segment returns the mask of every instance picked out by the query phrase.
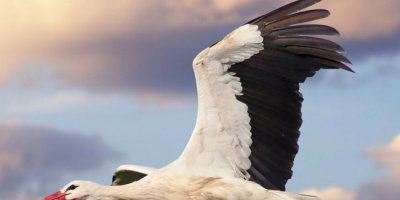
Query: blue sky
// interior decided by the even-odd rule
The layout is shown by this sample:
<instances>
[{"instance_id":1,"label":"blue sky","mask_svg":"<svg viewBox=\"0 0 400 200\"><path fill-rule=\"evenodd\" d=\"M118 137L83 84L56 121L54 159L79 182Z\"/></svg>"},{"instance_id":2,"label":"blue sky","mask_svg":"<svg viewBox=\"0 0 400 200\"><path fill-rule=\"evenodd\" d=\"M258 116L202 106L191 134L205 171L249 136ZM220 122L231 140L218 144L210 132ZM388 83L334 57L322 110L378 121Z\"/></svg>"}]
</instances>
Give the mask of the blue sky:
<instances>
[{"instance_id":1,"label":"blue sky","mask_svg":"<svg viewBox=\"0 0 400 200\"><path fill-rule=\"evenodd\" d=\"M2 45L0 51L3 56L0 63L3 69L0 74L0 136L0 198L23 200L42 197L59 189L71 180L80 179L109 184L113 171L121 164L134 164L161 167L177 158L187 143L195 123L197 108L195 85L191 64L195 55L203 49L217 41L236 27L252 18L285 4L281 1L185 1L163 2L155 0L147 1L100 1L85 3L78 1L60 1L56 3L44 1L0 1L0 12L4 19L0 24ZM400 145L395 139L400 133L400 91L400 36L400 4L397 0L375 1L363 1L325 0L313 7L329 9L332 15L322 22L332 25L342 33L341 38L332 38L347 50L347 55L352 61L355 74L340 70L328 70L320 72L300 87L304 97L302 134L299 141L300 151L295 161L294 174L287 186L288 191L317 194L325 199L399 199L400 193L394 190L384 191L387 185L400 186L400 181L395 181L387 177L399 177L400 166L386 160L388 156L400 156Z\"/></svg>"}]
</instances>

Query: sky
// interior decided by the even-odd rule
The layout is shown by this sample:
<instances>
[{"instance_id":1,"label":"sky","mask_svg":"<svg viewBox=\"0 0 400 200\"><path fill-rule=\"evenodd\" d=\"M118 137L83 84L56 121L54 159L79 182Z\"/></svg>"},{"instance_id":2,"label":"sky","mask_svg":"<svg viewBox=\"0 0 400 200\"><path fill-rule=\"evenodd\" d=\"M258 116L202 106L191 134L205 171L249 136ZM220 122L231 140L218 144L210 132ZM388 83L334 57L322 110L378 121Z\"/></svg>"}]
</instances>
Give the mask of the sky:
<instances>
[{"instance_id":1,"label":"sky","mask_svg":"<svg viewBox=\"0 0 400 200\"><path fill-rule=\"evenodd\" d=\"M140 1L118 0L114 1L100 0L54 0L0 0L0 143L0 199L13 199L17 200L40 199L58 190L72 180L89 180L106 185L110 184L113 171L121 164L136 164L159 168L176 159L183 150L190 136L196 120L197 106L195 83L191 63L197 53L219 40L240 25L291 1L287 0L184 0L168 1L154 0ZM299 141L300 150L295 160L293 177L287 184L287 191L317 195L326 200L368 200L377 199L394 200L400 198L400 117L400 0L324 0L311 8L329 9L331 16L317 22L333 26L340 32L342 36L329 38L345 47L347 58L353 62L352 69L357 73L352 73L342 70L329 70L321 71L301 85L301 91L304 97L302 134Z\"/></svg>"}]
</instances>

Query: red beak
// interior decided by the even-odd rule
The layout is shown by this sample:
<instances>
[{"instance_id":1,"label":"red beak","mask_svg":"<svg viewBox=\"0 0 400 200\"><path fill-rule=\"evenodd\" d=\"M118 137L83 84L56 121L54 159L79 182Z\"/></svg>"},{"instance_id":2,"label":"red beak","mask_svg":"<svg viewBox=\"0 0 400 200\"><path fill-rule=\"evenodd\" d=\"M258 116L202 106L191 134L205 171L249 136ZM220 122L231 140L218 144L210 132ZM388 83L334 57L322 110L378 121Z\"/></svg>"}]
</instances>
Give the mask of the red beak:
<instances>
[{"instance_id":1,"label":"red beak","mask_svg":"<svg viewBox=\"0 0 400 200\"><path fill-rule=\"evenodd\" d=\"M46 197L43 199L41 200L66 200L65 198L66 194L62 193L59 191L55 193Z\"/></svg>"}]
</instances>

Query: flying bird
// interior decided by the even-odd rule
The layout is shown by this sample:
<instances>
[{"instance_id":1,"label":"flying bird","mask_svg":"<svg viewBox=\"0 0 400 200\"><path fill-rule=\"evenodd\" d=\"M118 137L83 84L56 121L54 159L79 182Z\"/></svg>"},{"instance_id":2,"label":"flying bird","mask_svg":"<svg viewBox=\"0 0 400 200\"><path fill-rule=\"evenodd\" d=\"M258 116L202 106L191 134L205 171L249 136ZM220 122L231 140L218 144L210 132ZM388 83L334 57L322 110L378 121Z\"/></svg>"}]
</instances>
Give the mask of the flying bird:
<instances>
[{"instance_id":1,"label":"flying bird","mask_svg":"<svg viewBox=\"0 0 400 200\"><path fill-rule=\"evenodd\" d=\"M301 114L301 105L303 98L299 90L299 84L305 81L307 77L312 77L319 69L341 69L352 71L345 63L352 64L343 54L343 48L331 41L316 36L339 35L338 31L329 26L305 23L327 17L330 13L324 9L302 10L321 0L298 0L252 20L236 29L218 42L200 52L195 58L193 63L198 95L198 111L196 124L188 144L179 158L163 168L138 171L141 176L124 181L123 175L117 174L112 186L103 186L89 181L73 181L56 193L42 200L123 200L146 199L183 199L204 200L208 199L289 200L315 200L319 197L284 192L287 180L291 178L293 162L298 150L299 129L302 123ZM121 169L129 173L130 169Z\"/></svg>"}]
</instances>

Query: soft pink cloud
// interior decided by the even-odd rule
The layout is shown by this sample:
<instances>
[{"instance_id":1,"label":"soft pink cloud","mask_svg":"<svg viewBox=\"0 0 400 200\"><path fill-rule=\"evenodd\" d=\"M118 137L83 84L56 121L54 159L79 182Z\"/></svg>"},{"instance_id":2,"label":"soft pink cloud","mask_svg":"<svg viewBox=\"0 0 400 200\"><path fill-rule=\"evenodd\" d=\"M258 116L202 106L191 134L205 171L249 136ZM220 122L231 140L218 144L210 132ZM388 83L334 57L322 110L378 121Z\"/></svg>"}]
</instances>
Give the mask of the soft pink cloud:
<instances>
[{"instance_id":1,"label":"soft pink cloud","mask_svg":"<svg viewBox=\"0 0 400 200\"><path fill-rule=\"evenodd\" d=\"M326 188L321 190L315 189L315 188L302 191L301 194L305 194L315 196L317 196L323 200L354 200L355 194L354 192L350 191L337 187L333 187L329 188Z\"/></svg>"},{"instance_id":2,"label":"soft pink cloud","mask_svg":"<svg viewBox=\"0 0 400 200\"><path fill-rule=\"evenodd\" d=\"M400 160L400 134L398 134L389 144L380 146L373 147L366 150L365 154L372 159L373 159L378 166L388 168L386 173L382 175L379 179L372 181L362 186L358 191L356 200L370 200L379 199L392 200L396 200L400 199Z\"/></svg>"},{"instance_id":3,"label":"soft pink cloud","mask_svg":"<svg viewBox=\"0 0 400 200\"><path fill-rule=\"evenodd\" d=\"M0 74L0 86L9 83L13 74L18 74L28 65L40 65L55 73L55 79L82 87L100 90L107 89L126 84L133 75L141 73L140 67L145 69L146 62L141 54L142 50L151 48L156 51L158 45L153 40L160 40L164 34L174 34L175 30L190 30L213 26L213 24L226 24L239 19L237 12L228 12L239 5L243 5L243 1L212 1L208 2L194 1L180 1L174 2L154 0L144 1L107 1L103 0L95 1L63 0L55 2L42 0L36 1L0 1L0 17L4 20L0 20L0 49L2 70ZM189 61L187 68L191 69ZM210 44L203 44L204 48ZM147 54L152 53L148 49ZM20 82L30 82L23 80ZM27 77L18 77L24 79Z\"/></svg>"},{"instance_id":4,"label":"soft pink cloud","mask_svg":"<svg viewBox=\"0 0 400 200\"><path fill-rule=\"evenodd\" d=\"M397 135L389 144L380 146L373 147L366 150L365 154L376 162L379 166L384 167L391 167L393 171L394 170L400 170L400 135Z\"/></svg>"},{"instance_id":5,"label":"soft pink cloud","mask_svg":"<svg viewBox=\"0 0 400 200\"><path fill-rule=\"evenodd\" d=\"M389 144L373 147L366 150L365 154L369 157L380 167L386 167L388 171L378 178L374 180L368 182L362 185L355 191L351 191L338 187L325 188L320 190L316 189L310 189L302 191L301 193L317 196L324 200L376 200L380 199L389 200L396 200L400 199L400 190L399 192L400 184L400 134L398 134Z\"/></svg>"}]
</instances>

